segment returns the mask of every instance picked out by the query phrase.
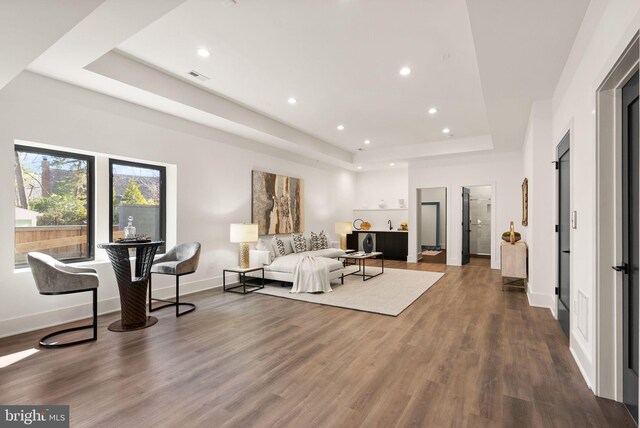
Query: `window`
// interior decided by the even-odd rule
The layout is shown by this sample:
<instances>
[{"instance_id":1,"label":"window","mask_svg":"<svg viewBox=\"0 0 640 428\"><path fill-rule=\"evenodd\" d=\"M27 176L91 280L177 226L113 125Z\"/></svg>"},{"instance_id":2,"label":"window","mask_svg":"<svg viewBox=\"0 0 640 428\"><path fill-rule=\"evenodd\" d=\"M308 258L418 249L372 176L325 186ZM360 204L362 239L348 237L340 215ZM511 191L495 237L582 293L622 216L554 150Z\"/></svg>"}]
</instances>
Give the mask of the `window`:
<instances>
[{"instance_id":1,"label":"window","mask_svg":"<svg viewBox=\"0 0 640 428\"><path fill-rule=\"evenodd\" d=\"M124 236L124 230L130 219L138 235L145 235L154 240L165 240L165 220L166 216L165 205L165 179L166 171L164 167L110 159L110 184L111 204L110 204L112 224L110 228L110 242ZM164 245L158 249L160 253L164 252Z\"/></svg>"},{"instance_id":2,"label":"window","mask_svg":"<svg viewBox=\"0 0 640 428\"><path fill-rule=\"evenodd\" d=\"M27 264L26 254L30 252L40 252L48 254L57 259L68 262L89 260L93 259L93 191L94 157L77 154L16 145L14 166L15 202L15 267L21 267Z\"/></svg>"}]
</instances>

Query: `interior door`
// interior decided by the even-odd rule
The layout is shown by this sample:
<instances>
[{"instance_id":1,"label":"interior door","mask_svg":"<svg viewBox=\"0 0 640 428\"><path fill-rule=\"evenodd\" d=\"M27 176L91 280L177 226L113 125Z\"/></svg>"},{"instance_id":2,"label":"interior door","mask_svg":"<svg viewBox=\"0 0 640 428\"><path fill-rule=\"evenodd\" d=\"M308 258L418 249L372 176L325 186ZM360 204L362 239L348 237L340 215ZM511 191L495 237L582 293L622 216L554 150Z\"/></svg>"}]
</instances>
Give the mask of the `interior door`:
<instances>
[{"instance_id":1,"label":"interior door","mask_svg":"<svg viewBox=\"0 0 640 428\"><path fill-rule=\"evenodd\" d=\"M570 325L570 231L571 226L570 193L571 189L570 182L570 136L568 132L557 147L558 199L558 294L557 306L558 319L565 334L569 337Z\"/></svg>"},{"instance_id":2,"label":"interior door","mask_svg":"<svg viewBox=\"0 0 640 428\"><path fill-rule=\"evenodd\" d=\"M470 224L470 189L462 187L462 265L470 263L470 233L471 229Z\"/></svg>"},{"instance_id":3,"label":"interior door","mask_svg":"<svg viewBox=\"0 0 640 428\"><path fill-rule=\"evenodd\" d=\"M638 420L638 393L639 335L638 325L639 319L639 240L640 236L639 195L640 185L639 164L640 160L639 103L638 95L639 89L638 73L623 87L622 94L622 237L622 264L613 268L623 273L623 402L637 423Z\"/></svg>"}]
</instances>

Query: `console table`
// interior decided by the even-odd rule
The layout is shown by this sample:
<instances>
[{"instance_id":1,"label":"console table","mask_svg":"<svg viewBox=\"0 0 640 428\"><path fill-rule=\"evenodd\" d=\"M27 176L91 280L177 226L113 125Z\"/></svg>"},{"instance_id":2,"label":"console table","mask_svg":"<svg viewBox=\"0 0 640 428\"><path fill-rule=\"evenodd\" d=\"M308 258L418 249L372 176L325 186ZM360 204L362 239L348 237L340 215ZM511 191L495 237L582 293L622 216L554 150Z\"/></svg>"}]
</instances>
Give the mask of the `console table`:
<instances>
[{"instance_id":1,"label":"console table","mask_svg":"<svg viewBox=\"0 0 640 428\"><path fill-rule=\"evenodd\" d=\"M526 243L519 241L514 244L502 241L501 246L501 266L502 286L503 290L507 287L516 287L521 288L526 292L528 273L527 247Z\"/></svg>"},{"instance_id":2,"label":"console table","mask_svg":"<svg viewBox=\"0 0 640 428\"><path fill-rule=\"evenodd\" d=\"M157 318L147 315L147 291L151 267L158 247L164 244L164 241L109 243L98 244L98 248L106 250L115 273L119 289L121 308L121 319L107 326L109 330L119 332L135 330L146 328L157 323ZM130 248L135 250L135 275L131 274Z\"/></svg>"}]
</instances>

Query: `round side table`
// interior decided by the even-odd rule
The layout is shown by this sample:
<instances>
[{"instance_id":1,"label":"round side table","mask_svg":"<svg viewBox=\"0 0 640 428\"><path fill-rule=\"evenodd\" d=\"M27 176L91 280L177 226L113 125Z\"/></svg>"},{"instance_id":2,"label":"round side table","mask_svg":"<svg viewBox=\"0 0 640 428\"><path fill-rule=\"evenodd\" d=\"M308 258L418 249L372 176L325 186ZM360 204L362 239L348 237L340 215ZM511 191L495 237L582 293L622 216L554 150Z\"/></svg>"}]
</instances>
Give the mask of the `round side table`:
<instances>
[{"instance_id":1,"label":"round side table","mask_svg":"<svg viewBox=\"0 0 640 428\"><path fill-rule=\"evenodd\" d=\"M109 325L108 330L118 332L137 330L149 327L157 323L157 318L147 315L147 290L151 267L158 247L164 244L164 240L147 242L107 243L98 244L98 248L106 250L115 273L119 290L121 306L121 319ZM130 249L135 249L135 275L131 274Z\"/></svg>"}]
</instances>

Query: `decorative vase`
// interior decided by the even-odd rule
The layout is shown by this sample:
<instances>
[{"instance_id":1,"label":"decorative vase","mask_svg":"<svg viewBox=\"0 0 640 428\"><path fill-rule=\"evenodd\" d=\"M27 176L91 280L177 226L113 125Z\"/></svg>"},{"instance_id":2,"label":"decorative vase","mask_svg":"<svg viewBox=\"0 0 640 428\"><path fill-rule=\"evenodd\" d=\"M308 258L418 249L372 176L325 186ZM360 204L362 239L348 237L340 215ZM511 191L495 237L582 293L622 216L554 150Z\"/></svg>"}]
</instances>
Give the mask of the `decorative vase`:
<instances>
[{"instance_id":1,"label":"decorative vase","mask_svg":"<svg viewBox=\"0 0 640 428\"><path fill-rule=\"evenodd\" d=\"M502 233L502 240L510 243L510 233L509 231ZM515 242L517 242L521 240L521 235L518 231L514 233L515 237Z\"/></svg>"},{"instance_id":2,"label":"decorative vase","mask_svg":"<svg viewBox=\"0 0 640 428\"><path fill-rule=\"evenodd\" d=\"M134 225L133 227L133 222L134 218L130 215L128 218L128 224L124 229L124 238L127 239L132 239L136 237L136 229Z\"/></svg>"},{"instance_id":3,"label":"decorative vase","mask_svg":"<svg viewBox=\"0 0 640 428\"><path fill-rule=\"evenodd\" d=\"M267 249L266 245L262 239L261 238L257 240L256 246L256 250L265 250Z\"/></svg>"},{"instance_id":4,"label":"decorative vase","mask_svg":"<svg viewBox=\"0 0 640 428\"><path fill-rule=\"evenodd\" d=\"M502 234L502 240L508 242L512 245L521 240L521 235L519 232L515 232L514 227L514 223L512 220L510 223L510 230Z\"/></svg>"},{"instance_id":5,"label":"decorative vase","mask_svg":"<svg viewBox=\"0 0 640 428\"><path fill-rule=\"evenodd\" d=\"M510 223L510 244L514 245L516 241L514 227L514 223L512 220Z\"/></svg>"},{"instance_id":6,"label":"decorative vase","mask_svg":"<svg viewBox=\"0 0 640 428\"><path fill-rule=\"evenodd\" d=\"M386 205L385 201L382 199L380 200L379 200L378 204L379 208L384 208Z\"/></svg>"},{"instance_id":7,"label":"decorative vase","mask_svg":"<svg viewBox=\"0 0 640 428\"><path fill-rule=\"evenodd\" d=\"M365 253L371 253L373 250L373 246L374 244L372 236L369 232L363 241L363 249Z\"/></svg>"}]
</instances>

